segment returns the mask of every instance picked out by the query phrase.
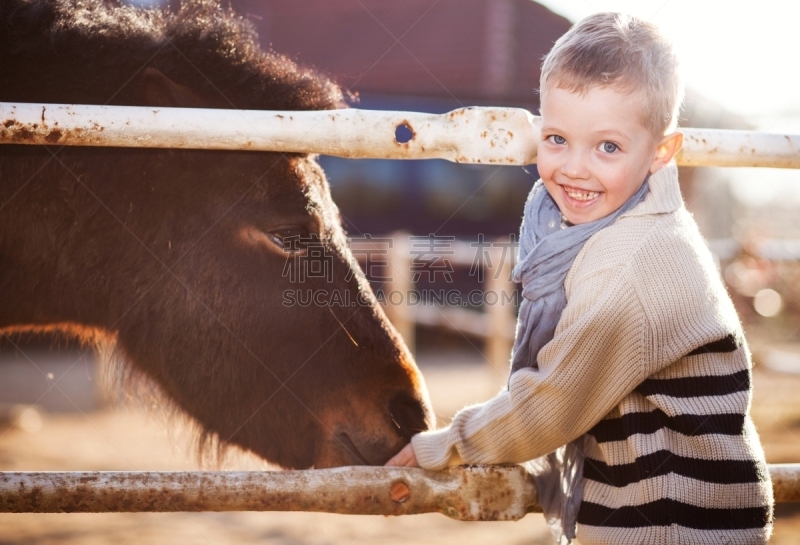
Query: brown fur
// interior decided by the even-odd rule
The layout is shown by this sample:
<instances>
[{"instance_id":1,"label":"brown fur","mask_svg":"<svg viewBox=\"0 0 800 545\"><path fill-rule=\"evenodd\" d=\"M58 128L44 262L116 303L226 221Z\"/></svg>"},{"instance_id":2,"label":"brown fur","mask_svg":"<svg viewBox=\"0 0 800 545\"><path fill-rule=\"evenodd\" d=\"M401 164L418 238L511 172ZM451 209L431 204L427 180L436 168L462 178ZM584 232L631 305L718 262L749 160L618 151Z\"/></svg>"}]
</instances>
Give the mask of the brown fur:
<instances>
[{"instance_id":1,"label":"brown fur","mask_svg":"<svg viewBox=\"0 0 800 545\"><path fill-rule=\"evenodd\" d=\"M355 463L382 464L416 432L431 425L431 414L417 369L359 274L346 281L353 262L323 173L312 157L268 153L98 148L48 148L2 145L0 157L0 331L60 327L88 337L110 335L130 368L149 377L175 405L198 422L203 434L222 444L236 444L284 467L330 466ZM0 4L0 95L2 101L267 109L327 109L342 106L341 93L333 83L279 56L261 51L251 27L209 0L188 1L177 14L105 5L98 0L6 0ZM288 225L307 229L324 243L334 281L311 277L299 286L282 274L287 257L269 243L269 233ZM353 307L283 306L282 293L290 288L317 288L366 293L369 305ZM263 238L243 237L243 232L264 234Z\"/></svg>"}]
</instances>

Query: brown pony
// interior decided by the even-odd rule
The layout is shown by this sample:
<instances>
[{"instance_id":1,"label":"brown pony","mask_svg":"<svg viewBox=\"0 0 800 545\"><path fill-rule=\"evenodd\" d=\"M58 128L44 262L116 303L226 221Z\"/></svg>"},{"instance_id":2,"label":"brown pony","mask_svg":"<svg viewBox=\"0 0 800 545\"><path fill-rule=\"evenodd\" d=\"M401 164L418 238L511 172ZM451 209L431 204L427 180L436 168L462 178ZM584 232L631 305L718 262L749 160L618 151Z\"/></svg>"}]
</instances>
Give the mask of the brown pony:
<instances>
[{"instance_id":1,"label":"brown pony","mask_svg":"<svg viewBox=\"0 0 800 545\"><path fill-rule=\"evenodd\" d=\"M351 255L324 175L312 156L269 153L1 145L0 150L0 333L58 328L86 338L111 337L133 372L148 376L171 401L199 424L205 438L241 447L285 468L383 463L416 433L432 425L432 416L420 374L401 340L385 317ZM95 0L2 0L0 14L0 101L288 110L329 109L342 106L341 90L328 80L277 55L261 51L251 27L210 0L187 1L177 14L115 6ZM294 304L287 290L338 292L337 303ZM13 127L13 120L2 120L0 126Z\"/></svg>"}]
</instances>

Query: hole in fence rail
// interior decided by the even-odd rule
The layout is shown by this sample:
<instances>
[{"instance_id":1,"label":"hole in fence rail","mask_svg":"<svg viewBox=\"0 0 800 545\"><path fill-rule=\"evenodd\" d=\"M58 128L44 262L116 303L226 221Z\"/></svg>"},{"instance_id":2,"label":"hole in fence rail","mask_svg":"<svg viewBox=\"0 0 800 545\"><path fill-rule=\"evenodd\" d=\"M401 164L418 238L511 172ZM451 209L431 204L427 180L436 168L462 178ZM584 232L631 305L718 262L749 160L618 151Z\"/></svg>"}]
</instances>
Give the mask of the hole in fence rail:
<instances>
[{"instance_id":1,"label":"hole in fence rail","mask_svg":"<svg viewBox=\"0 0 800 545\"><path fill-rule=\"evenodd\" d=\"M395 134L395 141L400 144L404 144L410 142L414 136L414 132L410 125L406 121L396 127Z\"/></svg>"}]
</instances>

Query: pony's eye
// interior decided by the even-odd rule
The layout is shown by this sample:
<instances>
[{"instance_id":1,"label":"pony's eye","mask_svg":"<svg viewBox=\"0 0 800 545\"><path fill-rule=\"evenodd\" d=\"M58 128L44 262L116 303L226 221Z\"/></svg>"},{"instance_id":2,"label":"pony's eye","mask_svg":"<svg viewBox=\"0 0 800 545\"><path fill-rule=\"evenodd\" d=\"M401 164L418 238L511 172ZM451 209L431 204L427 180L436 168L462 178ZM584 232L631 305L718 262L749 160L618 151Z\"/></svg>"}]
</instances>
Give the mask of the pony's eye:
<instances>
[{"instance_id":1,"label":"pony's eye","mask_svg":"<svg viewBox=\"0 0 800 545\"><path fill-rule=\"evenodd\" d=\"M303 250L315 243L319 244L319 237L315 234L310 234L308 228L301 226L286 226L271 230L268 233L276 244L288 252L295 252Z\"/></svg>"},{"instance_id":2,"label":"pony's eye","mask_svg":"<svg viewBox=\"0 0 800 545\"><path fill-rule=\"evenodd\" d=\"M607 141L602 143L600 147L601 147L602 151L606 153L613 153L618 150L618 146L615 143Z\"/></svg>"}]
</instances>

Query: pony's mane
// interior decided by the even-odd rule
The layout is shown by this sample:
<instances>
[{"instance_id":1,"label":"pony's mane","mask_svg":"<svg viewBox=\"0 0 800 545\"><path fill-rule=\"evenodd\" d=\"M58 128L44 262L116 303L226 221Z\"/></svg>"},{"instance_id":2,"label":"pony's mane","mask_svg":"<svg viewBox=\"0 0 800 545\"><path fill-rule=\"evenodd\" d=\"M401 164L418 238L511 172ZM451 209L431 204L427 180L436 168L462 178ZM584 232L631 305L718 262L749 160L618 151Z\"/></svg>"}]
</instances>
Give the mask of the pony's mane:
<instances>
[{"instance_id":1,"label":"pony's mane","mask_svg":"<svg viewBox=\"0 0 800 545\"><path fill-rule=\"evenodd\" d=\"M104 103L110 99L106 94L123 84L146 65L156 67L174 79L197 90L198 86L221 93L229 99L230 107L260 109L313 110L342 107L344 103L341 91L330 79L314 71L300 67L284 56L260 49L256 31L251 24L215 0L184 0L176 13L156 8L146 9L114 4L104 0L4 0L0 8L0 63L7 67L15 59L39 59L37 85L49 79L55 84L69 87L76 85L89 94L85 102ZM122 92L110 102L115 104L136 103L130 92ZM70 62L74 80L83 75L80 81L71 81L64 65ZM0 87L15 87L11 81L0 77Z\"/></svg>"}]
</instances>

